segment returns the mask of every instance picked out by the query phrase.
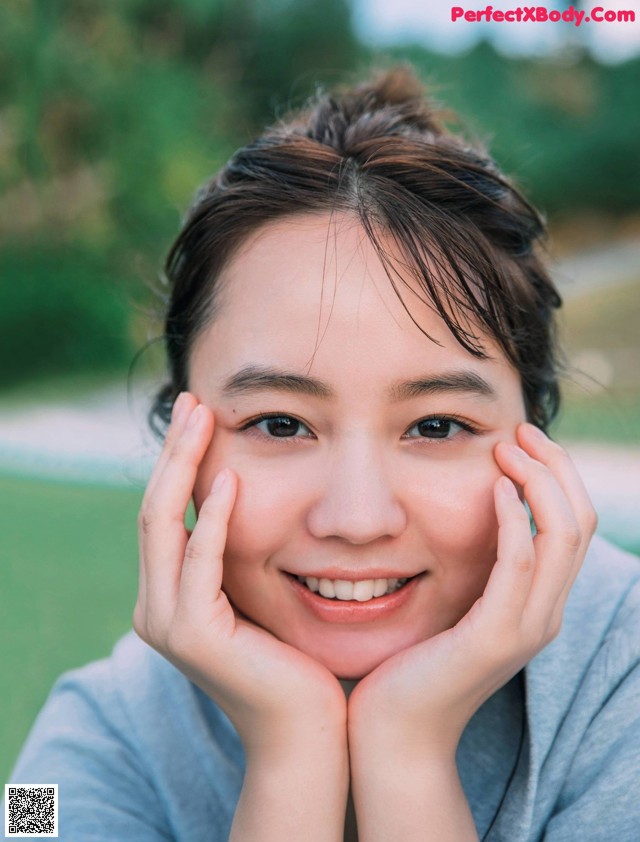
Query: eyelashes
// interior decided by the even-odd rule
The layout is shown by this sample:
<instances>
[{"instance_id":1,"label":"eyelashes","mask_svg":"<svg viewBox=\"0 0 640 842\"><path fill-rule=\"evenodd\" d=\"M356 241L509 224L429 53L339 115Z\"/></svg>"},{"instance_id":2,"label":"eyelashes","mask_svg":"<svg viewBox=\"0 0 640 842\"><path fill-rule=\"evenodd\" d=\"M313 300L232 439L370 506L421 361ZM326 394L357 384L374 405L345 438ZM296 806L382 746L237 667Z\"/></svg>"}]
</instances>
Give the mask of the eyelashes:
<instances>
[{"instance_id":1,"label":"eyelashes","mask_svg":"<svg viewBox=\"0 0 640 842\"><path fill-rule=\"evenodd\" d=\"M468 421L453 415L432 415L424 418L412 425L403 436L405 438L419 438L430 440L449 440L457 436L461 431L475 435L479 434L479 429ZM418 436L409 436L410 431L416 429L420 432ZM458 432L454 432L452 436L448 434L456 427Z\"/></svg>"},{"instance_id":2,"label":"eyelashes","mask_svg":"<svg viewBox=\"0 0 640 842\"><path fill-rule=\"evenodd\" d=\"M261 433L263 437L289 441L293 438L316 438L313 434L303 422L293 416L282 413L273 413L267 414L261 413L259 416L246 422L240 429L240 431L252 431ZM306 434L302 436L295 435L302 429L306 430ZM260 431L260 425L264 425L264 429Z\"/></svg>"},{"instance_id":3,"label":"eyelashes","mask_svg":"<svg viewBox=\"0 0 640 842\"><path fill-rule=\"evenodd\" d=\"M262 413L246 422L239 428L239 432L245 432L257 438L291 444L307 440L314 440L316 437L307 425L299 419L289 414L277 413ZM450 414L433 414L422 418L409 427L403 435L403 440L413 440L417 443L426 442L446 442L465 434L477 436L481 432L479 428L466 419ZM418 430L418 435L410 435L413 430Z\"/></svg>"}]
</instances>

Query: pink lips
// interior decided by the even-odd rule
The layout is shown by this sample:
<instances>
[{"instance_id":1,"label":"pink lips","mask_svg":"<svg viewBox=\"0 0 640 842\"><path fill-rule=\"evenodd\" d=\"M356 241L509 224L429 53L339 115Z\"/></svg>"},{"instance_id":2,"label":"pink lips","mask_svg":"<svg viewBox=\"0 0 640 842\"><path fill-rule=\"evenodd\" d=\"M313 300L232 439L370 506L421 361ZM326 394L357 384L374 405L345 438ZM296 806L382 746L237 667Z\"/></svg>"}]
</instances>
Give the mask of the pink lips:
<instances>
[{"instance_id":1,"label":"pink lips","mask_svg":"<svg viewBox=\"0 0 640 842\"><path fill-rule=\"evenodd\" d=\"M288 574L287 578L302 604L321 620L334 623L358 623L371 622L387 617L405 605L411 598L424 574L414 577L398 590L390 594L374 598L366 602L359 602L355 600L348 600L344 601L327 599L311 591L294 576ZM343 573L340 578L349 578ZM358 578L362 578L361 572Z\"/></svg>"}]
</instances>

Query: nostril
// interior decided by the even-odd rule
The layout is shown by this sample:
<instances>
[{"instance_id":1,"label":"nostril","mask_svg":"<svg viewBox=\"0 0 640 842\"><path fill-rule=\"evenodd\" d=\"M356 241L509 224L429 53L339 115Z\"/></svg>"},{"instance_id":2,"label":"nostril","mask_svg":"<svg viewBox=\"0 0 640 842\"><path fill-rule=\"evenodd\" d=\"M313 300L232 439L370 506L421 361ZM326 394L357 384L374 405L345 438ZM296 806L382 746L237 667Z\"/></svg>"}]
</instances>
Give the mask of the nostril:
<instances>
[{"instance_id":1,"label":"nostril","mask_svg":"<svg viewBox=\"0 0 640 842\"><path fill-rule=\"evenodd\" d=\"M323 500L310 511L307 520L307 526L311 534L317 538L335 538L353 545L363 545L382 538L398 537L404 531L407 521L404 511L398 504L392 502L384 507L367 505L360 501L354 502L345 501L339 504L333 501Z\"/></svg>"}]
</instances>

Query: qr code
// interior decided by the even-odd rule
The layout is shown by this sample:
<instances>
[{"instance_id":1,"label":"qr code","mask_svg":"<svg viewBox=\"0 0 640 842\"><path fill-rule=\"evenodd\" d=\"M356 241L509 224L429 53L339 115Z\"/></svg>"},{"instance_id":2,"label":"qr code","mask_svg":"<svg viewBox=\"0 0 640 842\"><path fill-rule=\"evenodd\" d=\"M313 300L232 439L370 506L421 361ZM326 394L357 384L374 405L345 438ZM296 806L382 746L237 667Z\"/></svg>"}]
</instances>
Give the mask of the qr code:
<instances>
[{"instance_id":1,"label":"qr code","mask_svg":"<svg viewBox=\"0 0 640 842\"><path fill-rule=\"evenodd\" d=\"M5 789L5 838L11 838L58 837L58 784L6 784Z\"/></svg>"}]
</instances>

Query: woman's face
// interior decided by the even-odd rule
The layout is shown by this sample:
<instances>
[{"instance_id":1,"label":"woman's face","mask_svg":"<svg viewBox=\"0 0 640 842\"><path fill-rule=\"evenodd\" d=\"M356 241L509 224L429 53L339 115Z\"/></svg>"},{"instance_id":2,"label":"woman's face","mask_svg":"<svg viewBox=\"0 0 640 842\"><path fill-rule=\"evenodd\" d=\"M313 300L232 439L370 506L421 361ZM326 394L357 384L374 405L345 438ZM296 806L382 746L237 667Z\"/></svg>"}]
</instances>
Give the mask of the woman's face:
<instances>
[{"instance_id":1,"label":"woman's face","mask_svg":"<svg viewBox=\"0 0 640 842\"><path fill-rule=\"evenodd\" d=\"M228 465L239 477L239 494L230 522L224 561L223 587L239 613L323 663L340 678L359 678L395 653L455 625L481 594L495 559L497 529L491 489L500 472L492 453L498 440L515 441L515 428L525 417L520 379L493 342L485 342L490 359L477 360L457 343L440 317L412 293L418 289L410 277L402 293L415 320L437 343L420 332L393 291L387 275L365 233L352 217L315 215L283 220L264 227L243 246L224 271L220 312L196 341L191 360L189 389L215 413L216 429L196 483L195 502L198 509L219 469Z\"/></svg>"}]
</instances>

